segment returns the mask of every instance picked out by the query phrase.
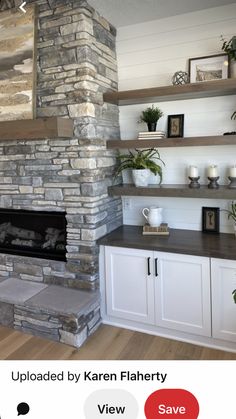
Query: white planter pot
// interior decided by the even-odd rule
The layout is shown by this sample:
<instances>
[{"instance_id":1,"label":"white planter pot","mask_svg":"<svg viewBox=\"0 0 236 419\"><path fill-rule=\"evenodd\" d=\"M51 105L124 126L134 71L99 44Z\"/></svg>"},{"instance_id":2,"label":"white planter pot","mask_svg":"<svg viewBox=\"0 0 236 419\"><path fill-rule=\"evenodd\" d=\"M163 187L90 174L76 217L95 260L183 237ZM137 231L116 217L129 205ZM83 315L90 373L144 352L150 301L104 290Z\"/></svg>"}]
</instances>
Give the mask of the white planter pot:
<instances>
[{"instance_id":1,"label":"white planter pot","mask_svg":"<svg viewBox=\"0 0 236 419\"><path fill-rule=\"evenodd\" d=\"M236 239L236 222L234 225L234 233Z\"/></svg>"},{"instance_id":2,"label":"white planter pot","mask_svg":"<svg viewBox=\"0 0 236 419\"><path fill-rule=\"evenodd\" d=\"M133 184L132 171L131 169L124 169L122 172L122 178L123 184Z\"/></svg>"},{"instance_id":3,"label":"white planter pot","mask_svg":"<svg viewBox=\"0 0 236 419\"><path fill-rule=\"evenodd\" d=\"M156 185L160 184L160 177L157 173L157 175L154 175L150 170L150 174L148 183L151 185Z\"/></svg>"},{"instance_id":4,"label":"white planter pot","mask_svg":"<svg viewBox=\"0 0 236 419\"><path fill-rule=\"evenodd\" d=\"M149 169L140 169L138 170L132 170L132 173L133 181L136 187L143 187L148 186L150 173Z\"/></svg>"}]
</instances>

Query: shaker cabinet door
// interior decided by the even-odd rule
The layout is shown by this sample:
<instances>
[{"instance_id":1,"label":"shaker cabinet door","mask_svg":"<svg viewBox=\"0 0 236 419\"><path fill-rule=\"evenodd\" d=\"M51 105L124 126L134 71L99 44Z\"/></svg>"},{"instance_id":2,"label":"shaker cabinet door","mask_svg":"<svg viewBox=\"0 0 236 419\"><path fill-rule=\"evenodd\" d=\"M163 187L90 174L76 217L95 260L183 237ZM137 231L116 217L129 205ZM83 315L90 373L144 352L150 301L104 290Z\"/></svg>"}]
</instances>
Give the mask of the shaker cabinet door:
<instances>
[{"instance_id":1,"label":"shaker cabinet door","mask_svg":"<svg viewBox=\"0 0 236 419\"><path fill-rule=\"evenodd\" d=\"M106 302L108 315L129 320L152 324L154 323L154 295L153 291L154 287L153 282L153 252L150 251L108 246L105 250L106 289Z\"/></svg>"},{"instance_id":2,"label":"shaker cabinet door","mask_svg":"<svg viewBox=\"0 0 236 419\"><path fill-rule=\"evenodd\" d=\"M204 336L211 336L211 310L210 287L210 263L209 258L179 254L166 253L162 252L154 252L154 259L157 267L155 281L155 290L156 302L155 306L156 312L156 324L159 326Z\"/></svg>"},{"instance_id":3,"label":"shaker cabinet door","mask_svg":"<svg viewBox=\"0 0 236 419\"><path fill-rule=\"evenodd\" d=\"M227 340L232 342L236 342L236 305L233 299L232 293L236 288L236 261L212 258L211 261L212 283L212 315L213 337Z\"/></svg>"}]
</instances>

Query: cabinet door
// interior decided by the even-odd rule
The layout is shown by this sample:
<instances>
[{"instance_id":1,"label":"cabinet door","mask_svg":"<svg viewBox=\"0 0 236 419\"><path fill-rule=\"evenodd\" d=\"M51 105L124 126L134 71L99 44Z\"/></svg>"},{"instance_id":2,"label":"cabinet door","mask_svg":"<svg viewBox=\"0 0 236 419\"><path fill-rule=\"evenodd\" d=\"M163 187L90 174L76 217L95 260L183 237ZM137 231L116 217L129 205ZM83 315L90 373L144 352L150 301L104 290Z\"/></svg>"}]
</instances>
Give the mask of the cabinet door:
<instances>
[{"instance_id":1,"label":"cabinet door","mask_svg":"<svg viewBox=\"0 0 236 419\"><path fill-rule=\"evenodd\" d=\"M154 259L156 263L155 289L156 301L156 321L157 325L185 332L188 332L204 336L211 336L211 315L210 292L210 262L209 258L187 255L158 252L154 252Z\"/></svg>"},{"instance_id":2,"label":"cabinet door","mask_svg":"<svg viewBox=\"0 0 236 419\"><path fill-rule=\"evenodd\" d=\"M211 261L212 285L212 315L213 337L236 342L236 305L233 300L232 293L236 288L236 261L233 261L221 259L213 259Z\"/></svg>"},{"instance_id":3,"label":"cabinet door","mask_svg":"<svg viewBox=\"0 0 236 419\"><path fill-rule=\"evenodd\" d=\"M152 324L154 323L154 302L152 265L153 261L153 252L149 251L116 247L105 247L105 254L106 286L106 292L107 314L113 316L129 320Z\"/></svg>"}]
</instances>

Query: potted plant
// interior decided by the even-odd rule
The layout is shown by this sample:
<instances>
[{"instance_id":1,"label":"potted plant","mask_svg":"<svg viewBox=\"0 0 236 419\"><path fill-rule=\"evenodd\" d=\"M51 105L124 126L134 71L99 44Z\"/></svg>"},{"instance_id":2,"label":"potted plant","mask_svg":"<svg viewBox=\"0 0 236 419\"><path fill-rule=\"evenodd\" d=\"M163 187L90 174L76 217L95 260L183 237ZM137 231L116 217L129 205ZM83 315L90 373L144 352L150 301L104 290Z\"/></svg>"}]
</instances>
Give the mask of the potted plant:
<instances>
[{"instance_id":1,"label":"potted plant","mask_svg":"<svg viewBox=\"0 0 236 419\"><path fill-rule=\"evenodd\" d=\"M223 210L221 211L227 212L228 216L228 219L232 218L234 222L234 232L236 237L236 203L233 202L235 201L232 201L230 207L230 209L228 210Z\"/></svg>"},{"instance_id":2,"label":"potted plant","mask_svg":"<svg viewBox=\"0 0 236 419\"><path fill-rule=\"evenodd\" d=\"M231 61L231 77L236 77L236 36L234 36L228 40L224 39L224 38L221 34L221 39L222 45L221 49L226 53Z\"/></svg>"},{"instance_id":3,"label":"potted plant","mask_svg":"<svg viewBox=\"0 0 236 419\"><path fill-rule=\"evenodd\" d=\"M144 122L146 123L148 127L148 131L156 131L156 126L158 121L163 115L163 113L160 108L156 107L155 108L153 104L152 107L149 107L142 111L140 118L140 122Z\"/></svg>"},{"instance_id":4,"label":"potted plant","mask_svg":"<svg viewBox=\"0 0 236 419\"><path fill-rule=\"evenodd\" d=\"M155 161L161 161L165 165L161 158L159 152L155 149L150 148L141 150L135 149L135 153L129 150L127 154L118 156L120 163L117 170L116 175L119 175L123 170L128 169L132 169L132 176L135 186L147 186L148 184L150 173L152 173L155 175L159 174L159 185L162 181L162 167Z\"/></svg>"}]
</instances>

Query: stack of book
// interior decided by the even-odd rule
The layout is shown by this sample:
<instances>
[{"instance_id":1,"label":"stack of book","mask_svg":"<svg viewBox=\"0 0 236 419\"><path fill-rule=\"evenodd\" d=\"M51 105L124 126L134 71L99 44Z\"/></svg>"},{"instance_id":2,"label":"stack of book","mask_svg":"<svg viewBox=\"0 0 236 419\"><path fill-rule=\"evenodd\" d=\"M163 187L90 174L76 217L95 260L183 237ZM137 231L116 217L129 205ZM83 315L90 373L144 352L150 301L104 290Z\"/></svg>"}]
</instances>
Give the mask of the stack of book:
<instances>
[{"instance_id":1,"label":"stack of book","mask_svg":"<svg viewBox=\"0 0 236 419\"><path fill-rule=\"evenodd\" d=\"M165 137L165 132L163 131L157 131L149 132L145 131L143 132L139 132L138 137L138 139L143 139L141 140L148 139L160 139Z\"/></svg>"},{"instance_id":2,"label":"stack of book","mask_svg":"<svg viewBox=\"0 0 236 419\"><path fill-rule=\"evenodd\" d=\"M161 226L156 227L152 227L148 224L144 225L143 228L143 235L162 235L164 236L169 235L169 230L168 225L167 223L163 223L159 225Z\"/></svg>"}]
</instances>

